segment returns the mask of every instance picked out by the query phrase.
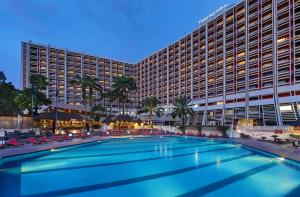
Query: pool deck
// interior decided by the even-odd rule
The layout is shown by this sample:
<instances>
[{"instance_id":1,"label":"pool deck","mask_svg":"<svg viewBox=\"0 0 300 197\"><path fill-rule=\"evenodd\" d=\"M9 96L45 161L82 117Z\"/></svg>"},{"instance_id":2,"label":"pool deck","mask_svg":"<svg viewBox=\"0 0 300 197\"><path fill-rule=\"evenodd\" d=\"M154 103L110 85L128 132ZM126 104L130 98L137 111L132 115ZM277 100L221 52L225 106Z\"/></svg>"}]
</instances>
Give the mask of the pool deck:
<instances>
[{"instance_id":1,"label":"pool deck","mask_svg":"<svg viewBox=\"0 0 300 197\"><path fill-rule=\"evenodd\" d=\"M0 150L0 158L18 155L36 152L46 150L74 145L76 145L90 142L102 140L106 138L107 137L94 136L93 137L82 139L77 138L72 140L61 142L52 142L45 144L34 145L32 144L26 144L23 146L17 147L13 147Z\"/></svg>"},{"instance_id":2,"label":"pool deck","mask_svg":"<svg viewBox=\"0 0 300 197\"><path fill-rule=\"evenodd\" d=\"M274 143L259 141L261 140L247 139L232 139L232 141L254 148L267 152L269 152L280 156L286 158L294 160L300 162L300 148L296 149L290 144L286 145L272 144Z\"/></svg>"},{"instance_id":3,"label":"pool deck","mask_svg":"<svg viewBox=\"0 0 300 197\"><path fill-rule=\"evenodd\" d=\"M14 156L24 154L30 153L57 148L86 143L91 142L108 139L113 137L106 137L95 136L85 139L81 139L77 138L69 141L59 142L52 142L47 144L43 144L37 145L27 144L23 146L14 148L8 148L0 150L0 159L4 157ZM286 145L282 145L270 143L252 139L240 139L236 138L234 139L222 138L218 138L224 140L228 140L248 146L254 148L281 156L287 158L300 162L300 148L296 149L290 144ZM125 137L130 137L128 136L122 136Z\"/></svg>"}]
</instances>

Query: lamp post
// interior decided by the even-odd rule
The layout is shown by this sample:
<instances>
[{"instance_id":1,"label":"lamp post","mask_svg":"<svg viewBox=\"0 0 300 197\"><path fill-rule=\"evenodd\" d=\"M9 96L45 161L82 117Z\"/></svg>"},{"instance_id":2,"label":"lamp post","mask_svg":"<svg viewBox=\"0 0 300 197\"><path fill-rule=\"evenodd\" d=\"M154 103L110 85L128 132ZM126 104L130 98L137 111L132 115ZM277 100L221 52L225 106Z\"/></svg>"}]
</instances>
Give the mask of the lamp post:
<instances>
[{"instance_id":1,"label":"lamp post","mask_svg":"<svg viewBox=\"0 0 300 197\"><path fill-rule=\"evenodd\" d=\"M33 132L34 124L34 113L33 109L34 101L33 94L34 96L34 87L32 82L31 86L32 90L31 97L31 124L32 130Z\"/></svg>"}]
</instances>

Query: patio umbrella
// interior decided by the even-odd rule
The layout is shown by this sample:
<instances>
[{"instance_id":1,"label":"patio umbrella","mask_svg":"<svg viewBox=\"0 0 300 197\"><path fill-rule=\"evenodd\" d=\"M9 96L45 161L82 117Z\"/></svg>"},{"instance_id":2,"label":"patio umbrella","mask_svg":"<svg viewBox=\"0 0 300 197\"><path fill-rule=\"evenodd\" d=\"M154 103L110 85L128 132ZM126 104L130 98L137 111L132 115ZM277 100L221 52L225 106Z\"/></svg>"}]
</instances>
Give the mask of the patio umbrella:
<instances>
[{"instance_id":1,"label":"patio umbrella","mask_svg":"<svg viewBox=\"0 0 300 197\"><path fill-rule=\"evenodd\" d=\"M102 123L109 124L114 121L113 120L113 119L109 117L105 118L102 122Z\"/></svg>"}]
</instances>

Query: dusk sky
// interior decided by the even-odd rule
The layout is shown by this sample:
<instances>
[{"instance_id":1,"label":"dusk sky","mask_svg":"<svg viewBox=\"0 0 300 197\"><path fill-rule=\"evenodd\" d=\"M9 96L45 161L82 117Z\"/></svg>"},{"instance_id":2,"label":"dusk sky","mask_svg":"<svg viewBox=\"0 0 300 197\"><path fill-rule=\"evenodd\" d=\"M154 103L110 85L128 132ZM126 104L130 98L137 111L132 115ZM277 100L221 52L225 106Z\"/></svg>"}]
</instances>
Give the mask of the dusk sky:
<instances>
[{"instance_id":1,"label":"dusk sky","mask_svg":"<svg viewBox=\"0 0 300 197\"><path fill-rule=\"evenodd\" d=\"M50 44L55 47L64 48L85 53L109 58L134 63L162 48L174 42L193 30L198 26L198 21L207 16L215 10L226 4L231 4L238 0L121 0L0 0L0 41L1 45L0 50L0 70L4 71L9 81L12 81L16 87L20 88L21 56L21 41L31 41L43 44Z\"/></svg>"}]
</instances>

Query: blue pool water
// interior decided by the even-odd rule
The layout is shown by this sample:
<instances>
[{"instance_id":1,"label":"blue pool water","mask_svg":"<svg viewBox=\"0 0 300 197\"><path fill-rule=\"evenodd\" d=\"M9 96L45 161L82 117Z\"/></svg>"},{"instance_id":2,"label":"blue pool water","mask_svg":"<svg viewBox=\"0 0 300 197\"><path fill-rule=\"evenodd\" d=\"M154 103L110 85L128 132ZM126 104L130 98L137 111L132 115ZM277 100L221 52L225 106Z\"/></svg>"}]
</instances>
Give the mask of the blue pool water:
<instances>
[{"instance_id":1,"label":"blue pool water","mask_svg":"<svg viewBox=\"0 0 300 197\"><path fill-rule=\"evenodd\" d=\"M150 136L152 137L140 137L116 139L111 139L74 146L15 157L6 158L1 160L0 182L0 196L23 196L27 197L40 196L137 196L242 196L300 196L300 167L299 163L287 160L283 160L275 156L244 147L238 144L223 141L169 136L161 137Z\"/></svg>"}]
</instances>

